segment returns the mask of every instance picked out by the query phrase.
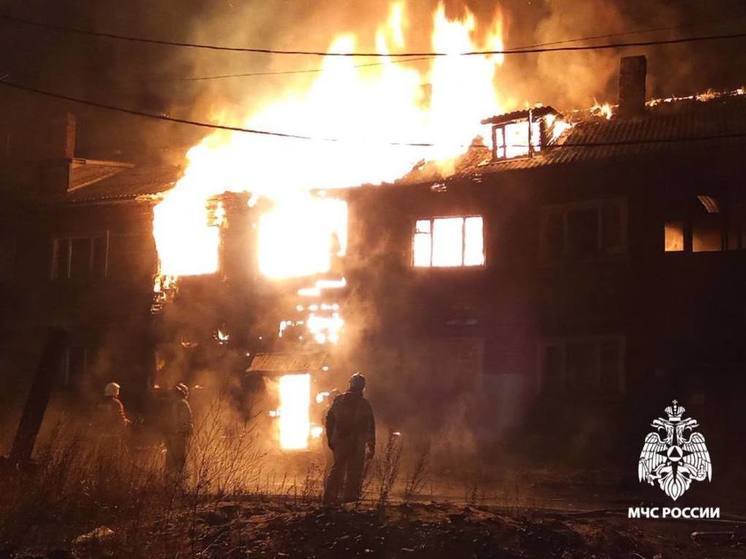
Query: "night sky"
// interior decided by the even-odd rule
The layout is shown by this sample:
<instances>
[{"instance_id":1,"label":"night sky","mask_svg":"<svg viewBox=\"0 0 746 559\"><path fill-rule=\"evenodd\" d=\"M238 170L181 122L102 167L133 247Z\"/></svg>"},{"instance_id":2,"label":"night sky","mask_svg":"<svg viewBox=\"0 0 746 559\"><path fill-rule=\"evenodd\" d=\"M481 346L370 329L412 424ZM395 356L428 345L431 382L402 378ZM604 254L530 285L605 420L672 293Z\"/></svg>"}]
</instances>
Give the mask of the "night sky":
<instances>
[{"instance_id":1,"label":"night sky","mask_svg":"<svg viewBox=\"0 0 746 559\"><path fill-rule=\"evenodd\" d=\"M152 111L211 121L219 108L240 106L245 109L288 90L307 85L314 75L268 76L185 82L184 78L237 73L318 68L320 59L213 52L130 43L59 33L0 21L0 75L7 74L8 80L66 94ZM359 32L359 48L371 48L376 25L386 20L389 1L250 0L178 0L57 0L11 0L0 3L0 12L33 20L100 31L153 38L237 46L326 50L332 37L341 32ZM631 41L738 32L746 29L746 3L742 0L681 0L674 2L646 0L505 0L501 2L448 0L446 4L450 16L461 15L466 4L486 28L499 5L507 19L506 47L518 47L551 41L663 27L679 27L668 31L593 40L597 42ZM565 109L590 106L594 99L614 102L616 95L616 69L622 50L509 57L495 79L513 104L544 102ZM725 41L624 50L624 54L647 53L649 60L649 95L663 96L737 87L746 82L746 40ZM131 130L132 118L82 109L81 118L96 121L96 132L81 140L100 147L115 131L120 145L125 135L138 147L166 143L191 144L202 132L157 124L158 131L140 121ZM438 2L429 0L407 1L410 23L407 48L428 49L431 15ZM24 95L2 93L5 104L25 104Z\"/></svg>"}]
</instances>

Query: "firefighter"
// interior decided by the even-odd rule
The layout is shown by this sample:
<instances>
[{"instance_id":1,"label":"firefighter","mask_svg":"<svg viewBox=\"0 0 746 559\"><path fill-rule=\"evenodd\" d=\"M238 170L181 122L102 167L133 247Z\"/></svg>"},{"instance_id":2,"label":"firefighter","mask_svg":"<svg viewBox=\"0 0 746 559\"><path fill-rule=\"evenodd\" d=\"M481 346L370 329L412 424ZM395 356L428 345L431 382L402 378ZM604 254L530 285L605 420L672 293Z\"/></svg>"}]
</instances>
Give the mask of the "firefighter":
<instances>
[{"instance_id":1,"label":"firefighter","mask_svg":"<svg viewBox=\"0 0 746 559\"><path fill-rule=\"evenodd\" d=\"M121 436L125 430L131 423L126 414L124 406L119 397L121 386L115 382L109 382L104 389L104 398L98 403L98 411L99 427L103 433L111 435Z\"/></svg>"},{"instance_id":2,"label":"firefighter","mask_svg":"<svg viewBox=\"0 0 746 559\"><path fill-rule=\"evenodd\" d=\"M131 423L126 414L124 406L119 397L121 386L115 382L110 382L105 386L103 398L98 403L96 407L96 421L91 427L98 431L98 447L100 452L115 454L123 449L124 438Z\"/></svg>"},{"instance_id":3,"label":"firefighter","mask_svg":"<svg viewBox=\"0 0 746 559\"><path fill-rule=\"evenodd\" d=\"M335 398L327 414L325 427L329 446L333 453L334 462L326 482L324 497L325 504L330 505L336 503L341 489L343 489L343 502L351 502L359 500L362 487L365 460L372 458L375 452L375 421L371 405L363 395L366 382L363 375L356 373L351 377L348 390Z\"/></svg>"},{"instance_id":4,"label":"firefighter","mask_svg":"<svg viewBox=\"0 0 746 559\"><path fill-rule=\"evenodd\" d=\"M190 443L193 432L193 420L192 411L188 401L189 389L185 384L179 383L173 389L172 393L173 401L170 408L166 437L166 473L173 481L180 483L183 478Z\"/></svg>"}]
</instances>

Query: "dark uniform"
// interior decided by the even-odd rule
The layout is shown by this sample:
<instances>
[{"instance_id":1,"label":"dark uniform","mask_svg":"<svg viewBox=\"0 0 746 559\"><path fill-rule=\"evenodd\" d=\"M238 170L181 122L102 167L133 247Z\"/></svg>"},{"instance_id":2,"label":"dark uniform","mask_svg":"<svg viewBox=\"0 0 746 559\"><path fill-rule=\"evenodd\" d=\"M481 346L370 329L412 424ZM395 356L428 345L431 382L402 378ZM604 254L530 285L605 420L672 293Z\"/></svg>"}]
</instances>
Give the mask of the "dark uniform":
<instances>
[{"instance_id":1,"label":"dark uniform","mask_svg":"<svg viewBox=\"0 0 746 559\"><path fill-rule=\"evenodd\" d=\"M326 416L326 432L329 446L333 452L334 462L326 482L324 502L330 504L336 502L343 486L343 502L350 502L358 500L361 492L366 454L371 458L375 450L375 424L374 415L370 404L363 396L365 381L361 375L354 375L350 383L350 390L336 397Z\"/></svg>"},{"instance_id":2,"label":"dark uniform","mask_svg":"<svg viewBox=\"0 0 746 559\"><path fill-rule=\"evenodd\" d=\"M126 449L125 439L128 427L131 423L126 414L124 406L118 396L120 387L117 383L109 383L105 389L103 398L97 403L93 422L91 424L91 429L94 434L95 443L101 460L106 456L118 459L121 452Z\"/></svg>"},{"instance_id":3,"label":"dark uniform","mask_svg":"<svg viewBox=\"0 0 746 559\"><path fill-rule=\"evenodd\" d=\"M108 435L113 436L121 436L125 428L130 424L130 420L127 418L123 404L119 398L114 396L105 396L99 403L97 407L97 419L99 423L96 427Z\"/></svg>"},{"instance_id":4,"label":"dark uniform","mask_svg":"<svg viewBox=\"0 0 746 559\"><path fill-rule=\"evenodd\" d=\"M188 396L188 389L183 383L174 388L174 399L170 411L170 423L166 437L166 472L175 481L179 482L183 479L189 447L193 432L193 418L191 408L187 400Z\"/></svg>"}]
</instances>

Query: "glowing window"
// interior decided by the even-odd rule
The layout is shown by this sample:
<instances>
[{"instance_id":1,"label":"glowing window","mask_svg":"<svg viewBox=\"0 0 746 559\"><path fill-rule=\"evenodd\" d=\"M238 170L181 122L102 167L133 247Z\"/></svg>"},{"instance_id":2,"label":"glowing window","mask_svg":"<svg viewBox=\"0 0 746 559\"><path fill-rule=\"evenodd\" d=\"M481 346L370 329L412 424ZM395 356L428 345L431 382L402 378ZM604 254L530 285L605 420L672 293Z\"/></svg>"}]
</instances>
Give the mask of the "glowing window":
<instances>
[{"instance_id":1,"label":"glowing window","mask_svg":"<svg viewBox=\"0 0 746 559\"><path fill-rule=\"evenodd\" d=\"M485 264L483 230L483 220L481 216L471 216L467 217L450 217L418 220L415 225L415 229L413 241L413 266L418 267L451 267L480 266Z\"/></svg>"},{"instance_id":2,"label":"glowing window","mask_svg":"<svg viewBox=\"0 0 746 559\"><path fill-rule=\"evenodd\" d=\"M529 123L527 119L495 127L495 156L499 159L505 159L529 155ZM541 151L541 129L540 122L536 121L531 124L530 142L535 152Z\"/></svg>"},{"instance_id":3,"label":"glowing window","mask_svg":"<svg viewBox=\"0 0 746 559\"><path fill-rule=\"evenodd\" d=\"M684 250L684 223L681 221L671 221L664 224L664 240L665 252L679 252Z\"/></svg>"}]
</instances>

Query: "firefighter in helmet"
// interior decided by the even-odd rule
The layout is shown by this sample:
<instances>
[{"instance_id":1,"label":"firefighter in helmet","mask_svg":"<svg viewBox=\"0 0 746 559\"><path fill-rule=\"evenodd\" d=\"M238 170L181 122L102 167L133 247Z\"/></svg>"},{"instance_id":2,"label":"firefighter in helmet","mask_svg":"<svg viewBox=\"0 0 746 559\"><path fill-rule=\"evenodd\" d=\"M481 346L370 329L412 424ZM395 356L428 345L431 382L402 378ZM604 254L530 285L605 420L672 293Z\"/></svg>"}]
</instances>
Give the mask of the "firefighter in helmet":
<instances>
[{"instance_id":1,"label":"firefighter in helmet","mask_svg":"<svg viewBox=\"0 0 746 559\"><path fill-rule=\"evenodd\" d=\"M104 389L104 396L98 405L99 426L104 434L120 436L131 423L126 414L124 406L119 397L121 388L119 384L115 382L109 382Z\"/></svg>"},{"instance_id":2,"label":"firefighter in helmet","mask_svg":"<svg viewBox=\"0 0 746 559\"><path fill-rule=\"evenodd\" d=\"M103 398L97 402L95 413L95 421L90 425L96 434L95 438L98 450L103 455L115 455L124 449L125 437L131 422L127 415L123 404L119 397L121 386L115 382L110 382L104 388Z\"/></svg>"},{"instance_id":3,"label":"firefighter in helmet","mask_svg":"<svg viewBox=\"0 0 746 559\"><path fill-rule=\"evenodd\" d=\"M333 453L334 462L326 482L324 497L325 504L334 504L338 500L340 492L343 488L343 502L350 502L358 500L361 492L365 460L372 458L375 452L375 420L371 405L363 395L366 382L363 375L356 373L351 377L348 390L335 398L327 414L325 427L329 446Z\"/></svg>"},{"instance_id":4,"label":"firefighter in helmet","mask_svg":"<svg viewBox=\"0 0 746 559\"><path fill-rule=\"evenodd\" d=\"M180 383L173 388L172 395L172 400L167 420L168 422L165 440L166 446L166 474L178 483L183 477L190 443L193 432L193 419L191 407L188 401L189 389L186 384Z\"/></svg>"}]
</instances>

